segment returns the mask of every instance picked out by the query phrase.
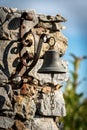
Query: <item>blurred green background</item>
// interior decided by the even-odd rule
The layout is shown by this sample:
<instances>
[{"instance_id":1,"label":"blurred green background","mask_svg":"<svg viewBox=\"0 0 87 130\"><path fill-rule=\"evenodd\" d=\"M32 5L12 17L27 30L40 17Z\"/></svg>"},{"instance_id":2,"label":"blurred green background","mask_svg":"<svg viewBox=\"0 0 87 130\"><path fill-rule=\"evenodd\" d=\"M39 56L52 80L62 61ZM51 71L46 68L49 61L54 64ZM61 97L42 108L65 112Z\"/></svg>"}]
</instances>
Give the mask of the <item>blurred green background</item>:
<instances>
[{"instance_id":1,"label":"blurred green background","mask_svg":"<svg viewBox=\"0 0 87 130\"><path fill-rule=\"evenodd\" d=\"M83 98L83 94L81 91L78 95L77 90L80 84L82 84L84 82L85 78L84 78L80 80L79 79L79 74L78 72L80 68L80 65L87 57L83 56L84 57L76 57L75 55L71 54L71 57L73 57L73 61L72 59L71 64L73 65L73 69L74 70L70 71L70 77L65 87L64 96L66 104L67 116L63 118L64 126L64 130L86 130L87 128L86 129L87 125L87 98Z\"/></svg>"}]
</instances>

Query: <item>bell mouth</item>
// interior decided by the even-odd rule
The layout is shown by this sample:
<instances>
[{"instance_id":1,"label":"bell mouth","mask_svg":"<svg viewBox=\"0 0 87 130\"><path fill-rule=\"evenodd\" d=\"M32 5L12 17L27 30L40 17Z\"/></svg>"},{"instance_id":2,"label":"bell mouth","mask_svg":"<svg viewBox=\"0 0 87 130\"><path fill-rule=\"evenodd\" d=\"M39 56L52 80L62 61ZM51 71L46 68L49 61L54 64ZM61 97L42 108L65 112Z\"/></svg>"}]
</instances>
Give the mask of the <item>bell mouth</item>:
<instances>
[{"instance_id":1,"label":"bell mouth","mask_svg":"<svg viewBox=\"0 0 87 130\"><path fill-rule=\"evenodd\" d=\"M41 68L37 71L38 73L51 74L63 74L67 72L64 70L58 70L58 68L56 66L55 68L51 67L47 67L45 68Z\"/></svg>"}]
</instances>

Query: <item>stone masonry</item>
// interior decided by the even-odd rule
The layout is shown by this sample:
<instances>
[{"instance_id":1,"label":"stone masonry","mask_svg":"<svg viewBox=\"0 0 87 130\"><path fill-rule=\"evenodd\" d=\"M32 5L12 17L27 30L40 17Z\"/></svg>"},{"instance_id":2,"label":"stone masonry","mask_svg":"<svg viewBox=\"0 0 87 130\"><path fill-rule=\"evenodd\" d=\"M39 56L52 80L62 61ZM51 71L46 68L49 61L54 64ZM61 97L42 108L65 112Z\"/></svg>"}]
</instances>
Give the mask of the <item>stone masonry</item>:
<instances>
[{"instance_id":1,"label":"stone masonry","mask_svg":"<svg viewBox=\"0 0 87 130\"><path fill-rule=\"evenodd\" d=\"M68 46L67 42L67 38L62 34L61 30L66 28L60 24L62 23L60 22L65 22L67 20L58 14L55 16L45 15L41 14L37 14L32 10L23 11L11 8L1 7L0 8L0 130L55 130L62 130L61 126L59 124L59 118L66 115L65 103L61 89L62 84L68 80L68 74L67 61L61 60L61 64L63 64L66 69L66 73L64 74L58 74L54 75L54 80L53 78L54 86L54 98L53 102L54 106L54 109L51 109L51 87L52 83L51 82L51 78L50 74L38 74L37 72L43 62L43 57L45 53L45 51L49 50L49 47L47 43L43 43L40 55L38 62L35 66L28 74L28 75L23 77L23 73L27 70L29 65L32 63L34 56L35 53L37 53L37 45L38 47L40 37L43 33L47 35L51 36L55 38L55 44L54 48L59 54L60 58L64 55ZM28 46L22 45L22 50L21 47L20 33L21 23L21 17L23 13L29 13L29 17L28 21L27 19L23 21L24 30L27 35L25 38L25 43L27 43L27 41L31 41L32 45ZM27 63L26 64L27 59L25 55L26 53L29 54L29 58ZM22 31L22 35L24 35L23 33ZM25 58L24 60L22 59Z\"/></svg>"}]
</instances>

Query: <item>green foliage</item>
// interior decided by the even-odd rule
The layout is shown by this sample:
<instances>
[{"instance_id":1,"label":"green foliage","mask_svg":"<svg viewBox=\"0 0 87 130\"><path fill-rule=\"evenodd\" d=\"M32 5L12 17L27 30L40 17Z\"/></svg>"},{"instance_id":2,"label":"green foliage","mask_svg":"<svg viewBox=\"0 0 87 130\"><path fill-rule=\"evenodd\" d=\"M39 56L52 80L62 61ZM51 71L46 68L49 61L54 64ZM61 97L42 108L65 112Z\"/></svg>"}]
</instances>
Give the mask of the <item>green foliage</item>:
<instances>
[{"instance_id":1,"label":"green foliage","mask_svg":"<svg viewBox=\"0 0 87 130\"><path fill-rule=\"evenodd\" d=\"M72 54L71 56L75 59L74 60L72 63L74 68L73 72L69 72L71 73L71 77L68 82L65 89L64 96L66 104L66 107L67 113L66 117L63 118L64 122L63 120L64 124L64 130L86 130L87 128L86 129L87 125L87 99L82 100L83 94L84 93L77 94L76 91L78 87L80 82L78 82L79 76L78 77L78 72L80 65L80 63L87 57L77 57Z\"/></svg>"}]
</instances>

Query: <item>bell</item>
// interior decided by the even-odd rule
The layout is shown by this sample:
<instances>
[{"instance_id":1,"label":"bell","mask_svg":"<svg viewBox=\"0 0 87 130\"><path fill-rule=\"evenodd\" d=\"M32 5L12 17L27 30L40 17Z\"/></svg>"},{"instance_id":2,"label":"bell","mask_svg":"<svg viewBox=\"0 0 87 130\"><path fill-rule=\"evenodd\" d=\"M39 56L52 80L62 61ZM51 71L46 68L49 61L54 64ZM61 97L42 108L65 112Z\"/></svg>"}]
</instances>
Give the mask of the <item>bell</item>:
<instances>
[{"instance_id":1,"label":"bell","mask_svg":"<svg viewBox=\"0 0 87 130\"><path fill-rule=\"evenodd\" d=\"M58 52L54 51L56 50L50 49L52 50L49 50L45 52L43 65L41 67L38 71L38 73L42 73L51 74L55 74L66 73L66 68L63 64L59 58Z\"/></svg>"}]
</instances>

